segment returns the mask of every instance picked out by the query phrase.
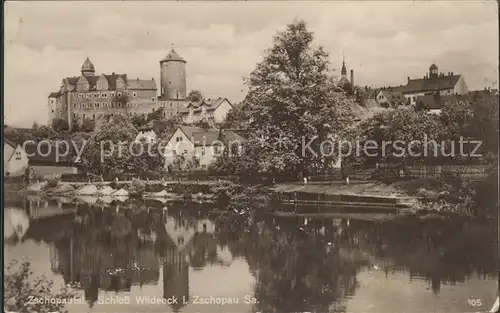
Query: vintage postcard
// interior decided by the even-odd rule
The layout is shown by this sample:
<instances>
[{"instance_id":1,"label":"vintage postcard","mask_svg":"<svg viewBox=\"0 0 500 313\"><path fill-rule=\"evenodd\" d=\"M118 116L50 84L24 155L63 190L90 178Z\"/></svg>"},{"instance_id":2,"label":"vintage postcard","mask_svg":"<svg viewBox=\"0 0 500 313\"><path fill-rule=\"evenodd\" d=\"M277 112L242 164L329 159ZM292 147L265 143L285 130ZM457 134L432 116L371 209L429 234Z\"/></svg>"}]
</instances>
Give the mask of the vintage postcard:
<instances>
[{"instance_id":1,"label":"vintage postcard","mask_svg":"<svg viewBox=\"0 0 500 313\"><path fill-rule=\"evenodd\" d=\"M498 1L7 1L4 5L4 164L4 309L10 313L100 312L327 313L417 313L498 312L499 263L498 217L499 55Z\"/></svg>"}]
</instances>

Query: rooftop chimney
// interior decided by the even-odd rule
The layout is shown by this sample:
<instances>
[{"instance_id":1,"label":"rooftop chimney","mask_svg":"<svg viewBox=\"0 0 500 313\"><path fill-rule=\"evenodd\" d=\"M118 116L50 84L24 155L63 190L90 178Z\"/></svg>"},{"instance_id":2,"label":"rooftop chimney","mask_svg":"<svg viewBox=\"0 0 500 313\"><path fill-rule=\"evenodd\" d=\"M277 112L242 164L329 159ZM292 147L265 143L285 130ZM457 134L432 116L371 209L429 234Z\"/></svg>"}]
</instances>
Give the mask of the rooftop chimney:
<instances>
[{"instance_id":1,"label":"rooftop chimney","mask_svg":"<svg viewBox=\"0 0 500 313\"><path fill-rule=\"evenodd\" d=\"M350 82L353 88L354 88L354 72L351 68L350 73Z\"/></svg>"}]
</instances>

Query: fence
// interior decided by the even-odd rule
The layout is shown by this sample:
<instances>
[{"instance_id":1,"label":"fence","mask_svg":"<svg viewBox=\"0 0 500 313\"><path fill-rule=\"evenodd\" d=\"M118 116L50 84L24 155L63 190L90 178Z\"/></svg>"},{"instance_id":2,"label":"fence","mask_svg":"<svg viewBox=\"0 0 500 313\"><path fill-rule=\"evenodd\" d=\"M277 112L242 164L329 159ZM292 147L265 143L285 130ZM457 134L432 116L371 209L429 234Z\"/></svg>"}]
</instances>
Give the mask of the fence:
<instances>
[{"instance_id":1,"label":"fence","mask_svg":"<svg viewBox=\"0 0 500 313\"><path fill-rule=\"evenodd\" d=\"M484 180L492 170L490 165L486 164L470 165L420 165L402 166L387 164L380 164L379 167L365 168L352 168L348 176L351 181L383 180L390 179L431 178L439 178L445 175L451 175L459 177L466 180ZM336 170L310 176L310 181L341 181L344 175L340 169L334 169Z\"/></svg>"}]
</instances>

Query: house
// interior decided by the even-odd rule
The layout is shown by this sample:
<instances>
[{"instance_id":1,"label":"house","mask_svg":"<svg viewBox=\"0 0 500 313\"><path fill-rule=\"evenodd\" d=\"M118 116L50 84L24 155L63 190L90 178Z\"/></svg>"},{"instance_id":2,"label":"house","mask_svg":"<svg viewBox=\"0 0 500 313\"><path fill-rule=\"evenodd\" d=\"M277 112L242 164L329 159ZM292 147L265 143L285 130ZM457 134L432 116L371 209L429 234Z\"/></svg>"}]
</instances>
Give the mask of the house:
<instances>
[{"instance_id":1,"label":"house","mask_svg":"<svg viewBox=\"0 0 500 313\"><path fill-rule=\"evenodd\" d=\"M16 143L10 139L4 138L4 177L21 176L25 173L25 171L28 167L28 163L29 159L21 144Z\"/></svg>"},{"instance_id":2,"label":"house","mask_svg":"<svg viewBox=\"0 0 500 313\"><path fill-rule=\"evenodd\" d=\"M179 126L174 133L169 139L164 152L165 153L166 165L172 164L177 156L191 157L195 157L199 160L200 166L206 166L215 161L216 157L222 154L224 147L236 145L245 141L245 139L234 131L228 130L220 130L213 128L206 129L197 127L187 126Z\"/></svg>"},{"instance_id":3,"label":"house","mask_svg":"<svg viewBox=\"0 0 500 313\"><path fill-rule=\"evenodd\" d=\"M498 101L498 97L494 91L488 90L478 90L476 91L472 91L466 94L462 95L442 95L438 93L427 95L421 96L417 96L416 102L416 106L429 112L435 114L440 114L443 106L448 102L455 103L462 101L469 101L474 102L480 99L493 99L493 101Z\"/></svg>"},{"instance_id":4,"label":"house","mask_svg":"<svg viewBox=\"0 0 500 313\"><path fill-rule=\"evenodd\" d=\"M185 109L180 112L184 122L188 124L196 123L202 121L206 121L211 120L216 123L220 123L224 120L228 113L233 107L227 98L218 97L214 99L205 99L198 101L194 102L190 102Z\"/></svg>"},{"instance_id":5,"label":"house","mask_svg":"<svg viewBox=\"0 0 500 313\"><path fill-rule=\"evenodd\" d=\"M402 93L398 91L384 90L380 90L376 96L376 100L381 107L394 107L392 108L402 105L403 105L408 102Z\"/></svg>"},{"instance_id":6,"label":"house","mask_svg":"<svg viewBox=\"0 0 500 313\"><path fill-rule=\"evenodd\" d=\"M452 71L446 74L438 72L438 68L434 63L429 67L429 71L423 78L417 79L411 79L408 77L407 85L394 88L394 90L403 93L408 102L414 106L417 102L417 97L436 93L437 92L441 95L463 95L468 93L468 88L462 75L455 75Z\"/></svg>"},{"instance_id":7,"label":"house","mask_svg":"<svg viewBox=\"0 0 500 313\"><path fill-rule=\"evenodd\" d=\"M28 165L34 172L35 177L46 179L49 179L59 177L63 174L78 174L79 166L66 156L65 156L63 151L57 152L58 147L52 143L42 141L38 144L33 142L26 142L23 144L25 152L28 158Z\"/></svg>"},{"instance_id":8,"label":"house","mask_svg":"<svg viewBox=\"0 0 500 313\"><path fill-rule=\"evenodd\" d=\"M448 95L442 96L438 94L433 95L417 96L416 103L417 108L423 109L430 113L435 114L440 114L443 106L448 102L456 102L460 99L454 95Z\"/></svg>"}]
</instances>

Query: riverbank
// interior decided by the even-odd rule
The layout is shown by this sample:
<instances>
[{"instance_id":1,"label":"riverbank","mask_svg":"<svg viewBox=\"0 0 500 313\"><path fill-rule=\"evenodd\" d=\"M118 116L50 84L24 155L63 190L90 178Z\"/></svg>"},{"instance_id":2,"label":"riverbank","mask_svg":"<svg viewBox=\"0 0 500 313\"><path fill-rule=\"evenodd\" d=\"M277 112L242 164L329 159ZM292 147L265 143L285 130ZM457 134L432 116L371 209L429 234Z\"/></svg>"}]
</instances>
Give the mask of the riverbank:
<instances>
[{"instance_id":1,"label":"riverbank","mask_svg":"<svg viewBox=\"0 0 500 313\"><path fill-rule=\"evenodd\" d=\"M18 188L24 194L46 195L54 196L102 197L109 202L113 197L122 201L128 198L174 200L202 200L218 201L222 199L221 203L253 207L256 202L264 202L266 207L268 201L274 201L274 205L281 204L299 206L303 207L296 213L331 213L337 210L356 213L369 213L378 212L403 214L415 214L419 212L436 213L454 213L462 215L473 215L470 204L467 199L463 200L457 192L448 192L450 188L441 182L419 179L386 183L375 181L352 182L348 185L342 182L326 183L286 183L276 184L272 186L240 185L227 181L140 181L104 182L90 183L47 181L34 183L25 188L13 187L8 189ZM253 197L251 203L246 200ZM459 200L452 203L450 200Z\"/></svg>"}]
</instances>

